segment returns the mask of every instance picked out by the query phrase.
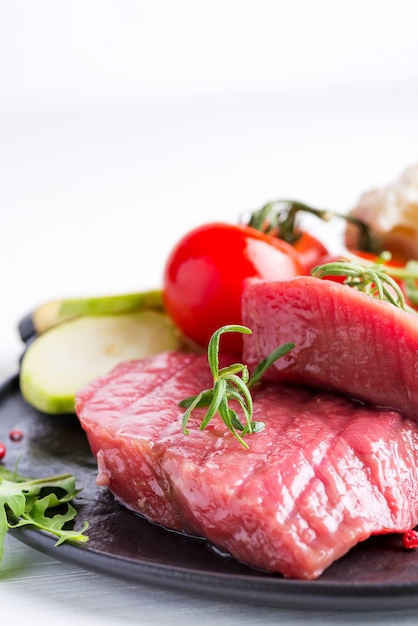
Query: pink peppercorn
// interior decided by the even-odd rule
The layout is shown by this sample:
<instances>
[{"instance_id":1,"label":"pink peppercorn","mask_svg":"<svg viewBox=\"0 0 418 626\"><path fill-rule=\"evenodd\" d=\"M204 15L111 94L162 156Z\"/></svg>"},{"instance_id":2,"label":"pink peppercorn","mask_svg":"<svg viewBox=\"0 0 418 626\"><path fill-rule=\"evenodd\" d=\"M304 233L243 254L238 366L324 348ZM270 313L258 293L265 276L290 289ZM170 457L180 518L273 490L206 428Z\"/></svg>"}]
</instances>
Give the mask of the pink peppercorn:
<instances>
[{"instance_id":1,"label":"pink peppercorn","mask_svg":"<svg viewBox=\"0 0 418 626\"><path fill-rule=\"evenodd\" d=\"M403 546L408 549L414 549L418 548L418 532L414 530L409 530L403 534L402 539Z\"/></svg>"},{"instance_id":2,"label":"pink peppercorn","mask_svg":"<svg viewBox=\"0 0 418 626\"><path fill-rule=\"evenodd\" d=\"M23 439L23 435L22 431L18 429L14 429L9 433L9 437L11 441L16 442L18 442L22 440Z\"/></svg>"}]
</instances>

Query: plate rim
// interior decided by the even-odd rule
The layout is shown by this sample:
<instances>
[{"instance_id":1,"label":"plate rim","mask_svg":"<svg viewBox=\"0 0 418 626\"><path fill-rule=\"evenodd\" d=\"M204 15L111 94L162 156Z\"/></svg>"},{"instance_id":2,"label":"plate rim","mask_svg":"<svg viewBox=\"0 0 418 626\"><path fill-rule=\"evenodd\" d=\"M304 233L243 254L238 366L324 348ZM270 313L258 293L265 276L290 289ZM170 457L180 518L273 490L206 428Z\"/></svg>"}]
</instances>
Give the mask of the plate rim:
<instances>
[{"instance_id":1,"label":"plate rim","mask_svg":"<svg viewBox=\"0 0 418 626\"><path fill-rule=\"evenodd\" d=\"M9 530L13 537L25 544L59 561L107 576L147 585L156 586L178 591L187 594L203 594L214 599L286 609L313 610L349 610L357 612L373 610L402 610L418 608L418 583L382 584L377 583L338 582L315 580L298 580L268 577L260 577L244 574L234 574L196 570L182 566L171 566L107 554L99 550L82 545L66 543L56 547L54 538L47 533L26 527ZM247 594L248 601L243 600L243 591ZM113 565L113 569L108 568L109 562ZM129 569L134 562L135 570ZM215 589L210 583L217 582Z\"/></svg>"}]
</instances>

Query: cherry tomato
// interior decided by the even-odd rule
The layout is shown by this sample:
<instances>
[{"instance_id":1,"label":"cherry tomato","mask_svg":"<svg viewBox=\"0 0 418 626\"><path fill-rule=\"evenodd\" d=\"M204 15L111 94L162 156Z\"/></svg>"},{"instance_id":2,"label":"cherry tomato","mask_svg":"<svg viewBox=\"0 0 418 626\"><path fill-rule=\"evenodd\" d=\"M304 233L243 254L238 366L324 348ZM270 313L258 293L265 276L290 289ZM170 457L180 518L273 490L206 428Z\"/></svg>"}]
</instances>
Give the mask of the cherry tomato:
<instances>
[{"instance_id":1,"label":"cherry tomato","mask_svg":"<svg viewBox=\"0 0 418 626\"><path fill-rule=\"evenodd\" d=\"M380 257L377 253L365 251L354 249L349 251L356 256L371 262L378 262ZM390 260L384 262L385 265L390 265L400 267L405 264L399 260L391 258Z\"/></svg>"},{"instance_id":2,"label":"cherry tomato","mask_svg":"<svg viewBox=\"0 0 418 626\"><path fill-rule=\"evenodd\" d=\"M196 228L184 236L175 247L168 258L165 269L163 283L164 304L169 315L185 336L197 343L206 347L213 332L224 325L241 323L241 299L245 281L250 278L273 280L284 280L306 273L296 251L291 245L276 238L262 233L251 227L217 223L213 223ZM240 354L242 349L242 336L237 333L225 333L221 341L221 350Z\"/></svg>"},{"instance_id":3,"label":"cherry tomato","mask_svg":"<svg viewBox=\"0 0 418 626\"><path fill-rule=\"evenodd\" d=\"M328 255L328 251L324 245L315 237L306 231L302 231L301 236L291 246L297 251L300 260L306 270L308 275L314 267L320 263L320 259Z\"/></svg>"},{"instance_id":4,"label":"cherry tomato","mask_svg":"<svg viewBox=\"0 0 418 626\"><path fill-rule=\"evenodd\" d=\"M279 229L261 230L262 232L282 241L287 241L295 250L298 253L299 259L305 269L305 274L310 274L311 270L322 261L321 260L329 255L327 248L317 238L306 231L301 231L295 239L294 241L286 240L280 233Z\"/></svg>"}]
</instances>

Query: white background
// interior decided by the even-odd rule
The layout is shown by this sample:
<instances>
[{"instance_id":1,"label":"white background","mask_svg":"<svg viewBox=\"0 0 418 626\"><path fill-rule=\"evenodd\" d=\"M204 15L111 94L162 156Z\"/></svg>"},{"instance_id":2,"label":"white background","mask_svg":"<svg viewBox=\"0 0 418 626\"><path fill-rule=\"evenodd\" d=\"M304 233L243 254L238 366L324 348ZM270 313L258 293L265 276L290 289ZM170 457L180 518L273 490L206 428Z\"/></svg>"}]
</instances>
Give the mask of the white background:
<instances>
[{"instance_id":1,"label":"white background","mask_svg":"<svg viewBox=\"0 0 418 626\"><path fill-rule=\"evenodd\" d=\"M213 1L53 0L0 0L0 378L16 372L21 346L15 328L20 317L45 300L66 296L117 293L160 285L165 258L179 236L197 224L218 219L236 221L239 215L276 198L293 197L318 206L347 210L365 189L392 181L404 168L418 161L418 3L414 0L371 0Z\"/></svg>"},{"instance_id":2,"label":"white background","mask_svg":"<svg viewBox=\"0 0 418 626\"><path fill-rule=\"evenodd\" d=\"M159 285L166 256L178 237L194 225L216 219L237 220L239 215L275 198L292 197L317 205L344 210L354 204L362 190L394 179L406 166L418 161L418 4L412 0L292 1L118 1L0 0L0 289L3 296L4 320L0 330L0 374L14 370L20 346L15 330L16 320L42 301L63 296L121 292Z\"/></svg>"}]
</instances>

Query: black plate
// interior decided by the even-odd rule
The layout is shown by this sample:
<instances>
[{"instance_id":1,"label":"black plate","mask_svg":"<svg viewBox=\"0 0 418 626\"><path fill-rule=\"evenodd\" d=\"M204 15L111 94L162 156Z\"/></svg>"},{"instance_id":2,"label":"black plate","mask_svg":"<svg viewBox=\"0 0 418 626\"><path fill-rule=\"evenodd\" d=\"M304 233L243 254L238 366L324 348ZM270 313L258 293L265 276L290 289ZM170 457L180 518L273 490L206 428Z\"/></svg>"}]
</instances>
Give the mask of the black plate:
<instances>
[{"instance_id":1,"label":"black plate","mask_svg":"<svg viewBox=\"0 0 418 626\"><path fill-rule=\"evenodd\" d=\"M95 485L96 463L89 449L86 438L75 416L47 416L29 407L20 396L17 377L0 386L0 439L8 448L3 464L12 469L19 458L19 473L34 477L69 472L76 476L78 486L84 488L76 502L79 523L89 520L89 542L83 545L67 544L55 548L55 539L46 534L26 527L12 531L17 539L58 559L109 575L119 576L131 581L169 587L230 600L281 607L364 610L369 609L402 609L418 607L418 551L403 550L399 536L376 537L358 546L328 569L319 580L311 581L288 580L280 576L257 571L219 554L203 540L172 533L148 522L120 506L107 491ZM18 428L24 433L23 441L14 443L9 440L10 430Z\"/></svg>"}]
</instances>

